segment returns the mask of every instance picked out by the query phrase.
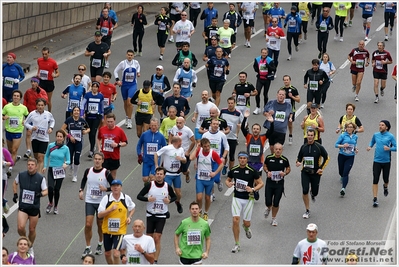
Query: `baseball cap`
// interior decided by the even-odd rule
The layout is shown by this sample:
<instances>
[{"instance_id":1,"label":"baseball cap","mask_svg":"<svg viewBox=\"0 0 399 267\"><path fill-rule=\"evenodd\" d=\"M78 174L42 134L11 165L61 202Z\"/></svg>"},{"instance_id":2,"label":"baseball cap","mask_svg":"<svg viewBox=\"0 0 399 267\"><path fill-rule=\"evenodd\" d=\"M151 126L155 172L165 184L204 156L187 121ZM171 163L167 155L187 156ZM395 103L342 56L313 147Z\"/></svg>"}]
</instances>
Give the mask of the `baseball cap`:
<instances>
[{"instance_id":1,"label":"baseball cap","mask_svg":"<svg viewBox=\"0 0 399 267\"><path fill-rule=\"evenodd\" d=\"M93 35L97 36L101 36L102 35L100 31L95 31L95 34Z\"/></svg>"},{"instance_id":2,"label":"baseball cap","mask_svg":"<svg viewBox=\"0 0 399 267\"><path fill-rule=\"evenodd\" d=\"M122 182L120 181L122 180L116 179L112 181L111 184L112 185L121 185L122 187Z\"/></svg>"},{"instance_id":3,"label":"baseball cap","mask_svg":"<svg viewBox=\"0 0 399 267\"><path fill-rule=\"evenodd\" d=\"M316 103L312 103L311 106L311 108L318 108L318 105Z\"/></svg>"},{"instance_id":4,"label":"baseball cap","mask_svg":"<svg viewBox=\"0 0 399 267\"><path fill-rule=\"evenodd\" d=\"M318 231L318 228L316 224L312 223L310 223L310 225L309 223L306 229L306 230L313 231Z\"/></svg>"},{"instance_id":5,"label":"baseball cap","mask_svg":"<svg viewBox=\"0 0 399 267\"><path fill-rule=\"evenodd\" d=\"M163 66L162 65L159 65L155 68L157 69L159 69L163 70Z\"/></svg>"},{"instance_id":6,"label":"baseball cap","mask_svg":"<svg viewBox=\"0 0 399 267\"><path fill-rule=\"evenodd\" d=\"M149 80L145 80L143 83L143 87L146 88L150 87L151 86L151 82Z\"/></svg>"}]
</instances>

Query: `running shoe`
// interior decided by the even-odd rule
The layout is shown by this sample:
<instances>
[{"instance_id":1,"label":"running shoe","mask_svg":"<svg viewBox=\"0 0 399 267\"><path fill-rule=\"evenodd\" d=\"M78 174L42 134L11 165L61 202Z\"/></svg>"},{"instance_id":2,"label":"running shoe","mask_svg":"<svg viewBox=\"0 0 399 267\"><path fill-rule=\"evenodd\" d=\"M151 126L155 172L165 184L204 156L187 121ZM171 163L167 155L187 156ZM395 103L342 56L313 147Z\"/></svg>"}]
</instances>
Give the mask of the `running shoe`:
<instances>
[{"instance_id":1,"label":"running shoe","mask_svg":"<svg viewBox=\"0 0 399 267\"><path fill-rule=\"evenodd\" d=\"M356 90L356 85L353 85L352 88L352 92L355 92Z\"/></svg>"},{"instance_id":2,"label":"running shoe","mask_svg":"<svg viewBox=\"0 0 399 267\"><path fill-rule=\"evenodd\" d=\"M355 101L358 102L359 100L359 98L356 94L355 99Z\"/></svg>"},{"instance_id":3,"label":"running shoe","mask_svg":"<svg viewBox=\"0 0 399 267\"><path fill-rule=\"evenodd\" d=\"M174 41L174 39L172 35L171 38L168 39L168 43L169 42L173 43Z\"/></svg>"},{"instance_id":4,"label":"running shoe","mask_svg":"<svg viewBox=\"0 0 399 267\"><path fill-rule=\"evenodd\" d=\"M368 36L365 36L365 39L363 40L368 41Z\"/></svg>"},{"instance_id":5,"label":"running shoe","mask_svg":"<svg viewBox=\"0 0 399 267\"><path fill-rule=\"evenodd\" d=\"M271 224L273 226L277 226L278 224L276 220L277 219L272 219Z\"/></svg>"},{"instance_id":6,"label":"running shoe","mask_svg":"<svg viewBox=\"0 0 399 267\"><path fill-rule=\"evenodd\" d=\"M181 203L176 201L175 203L176 203L178 213L182 213L183 211L183 209Z\"/></svg>"},{"instance_id":7,"label":"running shoe","mask_svg":"<svg viewBox=\"0 0 399 267\"><path fill-rule=\"evenodd\" d=\"M311 198L313 203L317 202L316 201L315 195L314 197L311 192Z\"/></svg>"},{"instance_id":8,"label":"running shoe","mask_svg":"<svg viewBox=\"0 0 399 267\"><path fill-rule=\"evenodd\" d=\"M334 40L337 41L339 40L339 35L337 33L334 37Z\"/></svg>"},{"instance_id":9,"label":"running shoe","mask_svg":"<svg viewBox=\"0 0 399 267\"><path fill-rule=\"evenodd\" d=\"M6 214L8 214L10 208L9 207L8 203L5 203L3 207L3 212Z\"/></svg>"},{"instance_id":10,"label":"running shoe","mask_svg":"<svg viewBox=\"0 0 399 267\"><path fill-rule=\"evenodd\" d=\"M382 88L380 88L380 95L383 96L384 96L384 89Z\"/></svg>"},{"instance_id":11,"label":"running shoe","mask_svg":"<svg viewBox=\"0 0 399 267\"><path fill-rule=\"evenodd\" d=\"M299 51L299 47L297 46L295 46L295 51L298 52Z\"/></svg>"},{"instance_id":12,"label":"running shoe","mask_svg":"<svg viewBox=\"0 0 399 267\"><path fill-rule=\"evenodd\" d=\"M250 48L251 46L249 40L247 43L247 48Z\"/></svg>"},{"instance_id":13,"label":"running shoe","mask_svg":"<svg viewBox=\"0 0 399 267\"><path fill-rule=\"evenodd\" d=\"M218 189L220 193L221 192L223 191L223 186L222 182L220 182L216 185L218 185Z\"/></svg>"},{"instance_id":14,"label":"running shoe","mask_svg":"<svg viewBox=\"0 0 399 267\"><path fill-rule=\"evenodd\" d=\"M255 27L252 27L252 34L255 34L256 32Z\"/></svg>"},{"instance_id":15,"label":"running shoe","mask_svg":"<svg viewBox=\"0 0 399 267\"><path fill-rule=\"evenodd\" d=\"M104 68L108 69L109 67L109 63L110 62L106 61Z\"/></svg>"},{"instance_id":16,"label":"running shoe","mask_svg":"<svg viewBox=\"0 0 399 267\"><path fill-rule=\"evenodd\" d=\"M53 212L54 214L58 214L59 212L58 213L58 208L56 207L54 207L54 211Z\"/></svg>"},{"instance_id":17,"label":"running shoe","mask_svg":"<svg viewBox=\"0 0 399 267\"><path fill-rule=\"evenodd\" d=\"M388 191L388 187L385 187L384 185L384 196L387 197L389 192Z\"/></svg>"},{"instance_id":18,"label":"running shoe","mask_svg":"<svg viewBox=\"0 0 399 267\"><path fill-rule=\"evenodd\" d=\"M268 217L270 213L270 210L267 206L264 212L264 217L267 218L268 218Z\"/></svg>"},{"instance_id":19,"label":"running shoe","mask_svg":"<svg viewBox=\"0 0 399 267\"><path fill-rule=\"evenodd\" d=\"M89 151L88 157L91 158L93 158L94 152L93 151Z\"/></svg>"},{"instance_id":20,"label":"running shoe","mask_svg":"<svg viewBox=\"0 0 399 267\"><path fill-rule=\"evenodd\" d=\"M373 202L373 207L378 207L379 204L376 197L374 197Z\"/></svg>"},{"instance_id":21,"label":"running shoe","mask_svg":"<svg viewBox=\"0 0 399 267\"><path fill-rule=\"evenodd\" d=\"M8 171L6 173L8 179L11 177L12 173L12 169L10 170L9 168Z\"/></svg>"},{"instance_id":22,"label":"running shoe","mask_svg":"<svg viewBox=\"0 0 399 267\"><path fill-rule=\"evenodd\" d=\"M289 136L288 140L288 144L291 145L292 145L293 141L293 137L291 136Z\"/></svg>"},{"instance_id":23,"label":"running shoe","mask_svg":"<svg viewBox=\"0 0 399 267\"><path fill-rule=\"evenodd\" d=\"M222 170L222 175L226 175L227 173L227 166L225 165Z\"/></svg>"},{"instance_id":24,"label":"running shoe","mask_svg":"<svg viewBox=\"0 0 399 267\"><path fill-rule=\"evenodd\" d=\"M204 213L203 215L203 219L206 221L208 221L208 213Z\"/></svg>"},{"instance_id":25,"label":"running shoe","mask_svg":"<svg viewBox=\"0 0 399 267\"><path fill-rule=\"evenodd\" d=\"M216 198L214 194L212 192L211 198L211 202L217 201L216 200Z\"/></svg>"},{"instance_id":26,"label":"running shoe","mask_svg":"<svg viewBox=\"0 0 399 267\"><path fill-rule=\"evenodd\" d=\"M289 62L292 58L292 56L290 54L287 59Z\"/></svg>"},{"instance_id":27,"label":"running shoe","mask_svg":"<svg viewBox=\"0 0 399 267\"><path fill-rule=\"evenodd\" d=\"M325 108L324 107L324 103L321 103L320 108L321 109Z\"/></svg>"},{"instance_id":28,"label":"running shoe","mask_svg":"<svg viewBox=\"0 0 399 267\"><path fill-rule=\"evenodd\" d=\"M163 60L163 55L160 55L159 58L159 60Z\"/></svg>"},{"instance_id":29,"label":"running shoe","mask_svg":"<svg viewBox=\"0 0 399 267\"><path fill-rule=\"evenodd\" d=\"M240 250L240 246L237 244L236 243L232 249L232 253L238 253Z\"/></svg>"},{"instance_id":30,"label":"running shoe","mask_svg":"<svg viewBox=\"0 0 399 267\"><path fill-rule=\"evenodd\" d=\"M260 108L257 107L253 112L253 114L258 115L260 112Z\"/></svg>"},{"instance_id":31,"label":"running shoe","mask_svg":"<svg viewBox=\"0 0 399 267\"><path fill-rule=\"evenodd\" d=\"M186 175L186 183L189 183L191 180L190 174L188 172Z\"/></svg>"},{"instance_id":32,"label":"running shoe","mask_svg":"<svg viewBox=\"0 0 399 267\"><path fill-rule=\"evenodd\" d=\"M252 235L252 232L250 228L248 227L246 228L243 224L243 227L245 231L246 237L249 239L251 239Z\"/></svg>"},{"instance_id":33,"label":"running shoe","mask_svg":"<svg viewBox=\"0 0 399 267\"><path fill-rule=\"evenodd\" d=\"M127 127L126 125L127 129L132 129L132 123L131 119L128 119L127 122Z\"/></svg>"},{"instance_id":34,"label":"running shoe","mask_svg":"<svg viewBox=\"0 0 399 267\"><path fill-rule=\"evenodd\" d=\"M29 254L33 257L34 257L34 252L33 247L30 247L28 251Z\"/></svg>"},{"instance_id":35,"label":"running shoe","mask_svg":"<svg viewBox=\"0 0 399 267\"><path fill-rule=\"evenodd\" d=\"M50 203L48 203L48 205L46 209L46 213L50 213L53 207L54 206Z\"/></svg>"},{"instance_id":36,"label":"running shoe","mask_svg":"<svg viewBox=\"0 0 399 267\"><path fill-rule=\"evenodd\" d=\"M82 254L82 260L86 255L91 254L92 254L91 248L90 247L86 247L83 253Z\"/></svg>"},{"instance_id":37,"label":"running shoe","mask_svg":"<svg viewBox=\"0 0 399 267\"><path fill-rule=\"evenodd\" d=\"M343 37L340 37L339 41L342 42L343 42Z\"/></svg>"},{"instance_id":38,"label":"running shoe","mask_svg":"<svg viewBox=\"0 0 399 267\"><path fill-rule=\"evenodd\" d=\"M340 192L340 194L343 198L345 195L345 188L342 188Z\"/></svg>"},{"instance_id":39,"label":"running shoe","mask_svg":"<svg viewBox=\"0 0 399 267\"><path fill-rule=\"evenodd\" d=\"M21 155L17 155L16 158L16 162L17 162L23 157Z\"/></svg>"},{"instance_id":40,"label":"running shoe","mask_svg":"<svg viewBox=\"0 0 399 267\"><path fill-rule=\"evenodd\" d=\"M385 37L384 41L388 41L389 37L388 39L388 35L385 35Z\"/></svg>"},{"instance_id":41,"label":"running shoe","mask_svg":"<svg viewBox=\"0 0 399 267\"><path fill-rule=\"evenodd\" d=\"M322 55L321 51L320 53L319 51L318 58L319 59L321 59Z\"/></svg>"},{"instance_id":42,"label":"running shoe","mask_svg":"<svg viewBox=\"0 0 399 267\"><path fill-rule=\"evenodd\" d=\"M95 251L95 255L99 255L103 254L102 247L102 245L98 244Z\"/></svg>"},{"instance_id":43,"label":"running shoe","mask_svg":"<svg viewBox=\"0 0 399 267\"><path fill-rule=\"evenodd\" d=\"M75 182L76 184L77 180L77 176L73 176L72 181L73 182Z\"/></svg>"},{"instance_id":44,"label":"running shoe","mask_svg":"<svg viewBox=\"0 0 399 267\"><path fill-rule=\"evenodd\" d=\"M142 56L142 52L138 52L137 56L141 56L140 57Z\"/></svg>"},{"instance_id":45,"label":"running shoe","mask_svg":"<svg viewBox=\"0 0 399 267\"><path fill-rule=\"evenodd\" d=\"M348 27L348 23L344 22L344 27L347 28Z\"/></svg>"},{"instance_id":46,"label":"running shoe","mask_svg":"<svg viewBox=\"0 0 399 267\"><path fill-rule=\"evenodd\" d=\"M31 156L31 150L26 150L28 151L24 154L24 158L29 159Z\"/></svg>"},{"instance_id":47,"label":"running shoe","mask_svg":"<svg viewBox=\"0 0 399 267\"><path fill-rule=\"evenodd\" d=\"M310 216L310 211L306 211L303 215L304 220L305 219L308 219Z\"/></svg>"},{"instance_id":48,"label":"running shoe","mask_svg":"<svg viewBox=\"0 0 399 267\"><path fill-rule=\"evenodd\" d=\"M349 25L347 26L352 27L352 23L353 25L352 20L350 20L349 23Z\"/></svg>"},{"instance_id":49,"label":"running shoe","mask_svg":"<svg viewBox=\"0 0 399 267\"><path fill-rule=\"evenodd\" d=\"M377 96L374 101L374 103L378 104L377 103L379 102L379 98Z\"/></svg>"}]
</instances>

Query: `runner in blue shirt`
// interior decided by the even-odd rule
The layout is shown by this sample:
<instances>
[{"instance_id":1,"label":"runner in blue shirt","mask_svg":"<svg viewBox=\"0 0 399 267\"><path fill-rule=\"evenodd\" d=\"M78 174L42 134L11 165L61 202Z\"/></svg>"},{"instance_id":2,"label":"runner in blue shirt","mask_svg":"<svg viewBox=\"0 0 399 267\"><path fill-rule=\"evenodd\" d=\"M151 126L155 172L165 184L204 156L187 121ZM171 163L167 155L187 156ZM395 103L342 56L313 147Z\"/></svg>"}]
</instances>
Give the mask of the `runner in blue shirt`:
<instances>
[{"instance_id":1,"label":"runner in blue shirt","mask_svg":"<svg viewBox=\"0 0 399 267\"><path fill-rule=\"evenodd\" d=\"M80 74L75 74L74 77L74 83L70 85L62 92L61 96L64 100L68 94L68 102L66 110L66 114L65 119L66 119L71 116L72 109L77 106L77 107L81 107L83 97L84 97L86 91L82 84L81 83L82 75Z\"/></svg>"}]
</instances>

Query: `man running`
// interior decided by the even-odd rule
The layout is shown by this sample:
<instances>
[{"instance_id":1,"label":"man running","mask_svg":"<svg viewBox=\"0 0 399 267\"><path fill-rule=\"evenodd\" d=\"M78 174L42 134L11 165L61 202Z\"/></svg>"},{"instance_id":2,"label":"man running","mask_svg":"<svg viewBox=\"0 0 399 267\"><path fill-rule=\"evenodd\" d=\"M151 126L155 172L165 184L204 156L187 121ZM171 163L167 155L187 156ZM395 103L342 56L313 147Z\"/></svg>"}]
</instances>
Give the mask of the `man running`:
<instances>
[{"instance_id":1,"label":"man running","mask_svg":"<svg viewBox=\"0 0 399 267\"><path fill-rule=\"evenodd\" d=\"M361 87L361 83L364 75L365 69L365 67L369 66L370 62L370 56L369 52L365 48L365 43L362 39L358 44L357 48L352 49L348 56L348 60L350 61L351 65L350 64L350 69L352 80L352 90L355 94L355 101L359 101L359 99L358 95L360 91Z\"/></svg>"},{"instance_id":2,"label":"man running","mask_svg":"<svg viewBox=\"0 0 399 267\"><path fill-rule=\"evenodd\" d=\"M378 103L379 99L378 94L378 88L379 80L381 80L381 84L380 91L381 96L384 96L384 90L386 86L387 75L388 73L388 64L392 64L392 58L390 54L387 50L383 49L385 48L385 43L383 42L379 42L377 43L378 49L373 52L372 55L372 62L374 82L374 93L376 97L374 103Z\"/></svg>"}]
</instances>

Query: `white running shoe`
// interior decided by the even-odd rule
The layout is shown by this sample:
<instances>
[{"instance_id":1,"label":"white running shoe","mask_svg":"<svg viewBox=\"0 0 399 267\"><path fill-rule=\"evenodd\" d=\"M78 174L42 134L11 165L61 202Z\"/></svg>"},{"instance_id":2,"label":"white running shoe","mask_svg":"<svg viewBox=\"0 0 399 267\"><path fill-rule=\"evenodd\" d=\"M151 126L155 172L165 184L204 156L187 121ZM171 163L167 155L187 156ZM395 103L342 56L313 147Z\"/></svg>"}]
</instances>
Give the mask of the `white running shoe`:
<instances>
[{"instance_id":1,"label":"white running shoe","mask_svg":"<svg viewBox=\"0 0 399 267\"><path fill-rule=\"evenodd\" d=\"M355 101L358 102L359 100L359 98L356 94L355 99Z\"/></svg>"},{"instance_id":2,"label":"white running shoe","mask_svg":"<svg viewBox=\"0 0 399 267\"><path fill-rule=\"evenodd\" d=\"M289 55L287 59L289 62L292 58L291 55Z\"/></svg>"},{"instance_id":3,"label":"white running shoe","mask_svg":"<svg viewBox=\"0 0 399 267\"><path fill-rule=\"evenodd\" d=\"M72 181L73 182L75 182L76 184L77 180L77 176L73 176Z\"/></svg>"},{"instance_id":4,"label":"white running shoe","mask_svg":"<svg viewBox=\"0 0 399 267\"><path fill-rule=\"evenodd\" d=\"M126 129L132 129L132 123L131 119L128 119L128 122L126 127L128 128Z\"/></svg>"},{"instance_id":5,"label":"white running shoe","mask_svg":"<svg viewBox=\"0 0 399 267\"><path fill-rule=\"evenodd\" d=\"M272 217L271 225L273 226L277 226L278 224L275 218L273 219Z\"/></svg>"},{"instance_id":6,"label":"white running shoe","mask_svg":"<svg viewBox=\"0 0 399 267\"><path fill-rule=\"evenodd\" d=\"M305 219L308 219L310 216L310 211L306 211L303 215L304 220Z\"/></svg>"},{"instance_id":7,"label":"white running shoe","mask_svg":"<svg viewBox=\"0 0 399 267\"><path fill-rule=\"evenodd\" d=\"M257 107L253 112L253 114L258 115L260 112L260 108Z\"/></svg>"},{"instance_id":8,"label":"white running shoe","mask_svg":"<svg viewBox=\"0 0 399 267\"><path fill-rule=\"evenodd\" d=\"M338 41L343 42L343 37L340 37L340 40Z\"/></svg>"},{"instance_id":9,"label":"white running shoe","mask_svg":"<svg viewBox=\"0 0 399 267\"><path fill-rule=\"evenodd\" d=\"M232 249L232 253L238 253L240 250L240 246L236 244L235 244L233 248Z\"/></svg>"},{"instance_id":10,"label":"white running shoe","mask_svg":"<svg viewBox=\"0 0 399 267\"><path fill-rule=\"evenodd\" d=\"M339 35L337 33L334 37L334 40L337 41L339 40Z\"/></svg>"}]
</instances>

